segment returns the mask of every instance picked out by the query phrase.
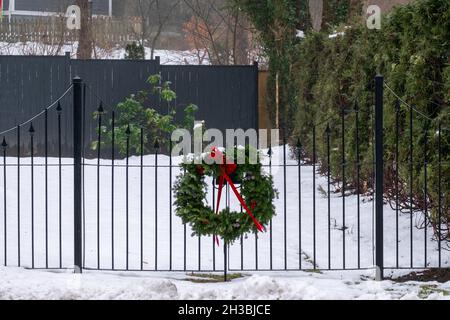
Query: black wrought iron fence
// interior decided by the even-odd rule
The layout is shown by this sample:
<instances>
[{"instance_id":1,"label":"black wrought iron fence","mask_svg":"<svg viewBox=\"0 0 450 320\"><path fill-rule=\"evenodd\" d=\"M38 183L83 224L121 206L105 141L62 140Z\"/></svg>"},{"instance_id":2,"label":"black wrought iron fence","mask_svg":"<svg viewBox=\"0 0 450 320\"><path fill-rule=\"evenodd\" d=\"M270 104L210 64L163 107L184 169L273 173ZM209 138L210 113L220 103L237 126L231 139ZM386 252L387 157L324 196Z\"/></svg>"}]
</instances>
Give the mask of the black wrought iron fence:
<instances>
[{"instance_id":1,"label":"black wrought iron fence","mask_svg":"<svg viewBox=\"0 0 450 320\"><path fill-rule=\"evenodd\" d=\"M395 133L391 155L387 155L385 174L390 182L390 187L385 189L386 198L395 214L395 252L389 266L393 268L436 267L448 266L448 258L443 252L449 252L449 224L450 212L448 188L450 184L448 132L448 119L437 117L432 118L400 97L388 84L383 84L393 104L387 107L394 116L394 128L389 128ZM402 239L400 219L403 215L408 217L407 239ZM438 110L444 106L429 102ZM409 243L409 248L404 246L405 240ZM435 246L429 246L434 242Z\"/></svg>"},{"instance_id":2,"label":"black wrought iron fence","mask_svg":"<svg viewBox=\"0 0 450 320\"><path fill-rule=\"evenodd\" d=\"M447 239L444 235L448 216L448 175L443 173L448 155L443 146L445 125L437 122L436 150L432 150L428 136L424 134L423 183L423 199L412 188L402 193L408 185L399 180L399 150L401 142L400 108L396 107L396 136L394 157L385 154L386 143L383 139L383 117L384 87L389 88L381 77L376 78L375 106L370 117L374 129L368 141L362 141L359 131L361 124L359 107L343 109L339 125L327 118L311 127L311 153L301 140L289 148L287 139L266 149L262 162L264 170L272 175L280 196L275 203L277 214L267 228L267 232L245 236L224 250L216 245L213 238L191 236L190 227L182 223L175 213L172 184L180 171L181 158L162 152L164 147L171 151L171 142L164 146L161 141L145 141L145 129L140 129L138 152L131 151L129 129L123 135L115 136L116 112L97 97L98 110L97 119L83 114L83 82L77 78L64 94L42 112L25 123L1 133L3 157L2 167L3 223L3 265L36 268L68 268L101 270L156 271L264 271L377 269L381 278L384 268L420 268L448 266L450 257ZM49 125L57 125L58 157L49 157L44 143L44 157L35 157L34 135L42 134L47 142ZM83 156L90 147L83 138L86 121L94 122L98 129L108 122L113 134L107 142L101 130L97 130L95 157L91 160ZM72 108L73 157L62 158L61 131L69 129L62 126L62 109ZM354 122L356 130L355 156L348 156L346 136L348 122ZM360 146L368 142L373 151L373 158L361 161ZM214 208L216 203L215 180L210 178L207 198ZM340 160L340 178L333 175L330 164L333 156ZM226 191L226 206L240 210L240 204ZM370 173L370 187L362 188L361 170ZM436 169L437 184L429 187L429 167ZM394 186L385 187L389 172L394 172ZM414 218L423 219L423 231L414 226ZM125 145L124 155L117 151L118 139ZM429 190L436 190L434 203L430 205ZM324 143L325 148L318 157L318 139ZM413 173L414 156L410 154L409 175ZM412 116L417 110L402 100ZM11 139L17 142L16 150L9 148ZM411 258L405 265L405 246ZM423 252L414 252L420 240ZM438 154L431 163L428 156L433 152ZM413 238L419 232L423 232L422 240ZM355 175L350 181L346 180L350 171ZM408 199L410 206L402 207Z\"/></svg>"},{"instance_id":3,"label":"black wrought iron fence","mask_svg":"<svg viewBox=\"0 0 450 320\"><path fill-rule=\"evenodd\" d=\"M64 232L72 232L73 226L62 227L63 218L73 220L73 214L72 203L63 202L63 194L73 182L73 175L66 174L73 169L73 158L63 158L63 137L62 132L66 130L63 109L72 109L73 104L71 100L73 87L71 84L61 96L35 116L17 126L0 133L3 138L1 143L2 157L3 232L3 265L26 266L32 268L60 268L73 266L73 239L63 236ZM50 158L49 133L50 129L55 129L57 145L55 152L57 157ZM36 143L36 136L42 137L44 144ZM35 157L38 147L43 157ZM40 226L41 232L37 232L36 224ZM48 182L51 176L52 183Z\"/></svg>"}]
</instances>

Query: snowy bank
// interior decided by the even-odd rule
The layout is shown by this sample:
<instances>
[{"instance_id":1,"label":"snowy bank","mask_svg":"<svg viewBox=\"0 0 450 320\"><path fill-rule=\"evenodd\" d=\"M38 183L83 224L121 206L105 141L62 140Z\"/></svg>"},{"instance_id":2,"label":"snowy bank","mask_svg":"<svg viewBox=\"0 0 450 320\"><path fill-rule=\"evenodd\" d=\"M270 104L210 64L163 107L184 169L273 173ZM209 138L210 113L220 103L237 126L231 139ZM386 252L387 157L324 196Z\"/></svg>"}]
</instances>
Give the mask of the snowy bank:
<instances>
[{"instance_id":1,"label":"snowy bank","mask_svg":"<svg viewBox=\"0 0 450 320\"><path fill-rule=\"evenodd\" d=\"M391 281L376 282L354 272L317 274L304 272L248 275L247 277L227 283L194 283L188 280L188 276L182 273L120 273L86 272L82 275L60 272L62 273L36 271L14 268L0 268L0 299L27 299L38 300L42 299L87 300L163 300L167 299L206 300L275 300L279 299L288 300L314 300L375 299L379 300L402 299L442 299L449 300L450 282L445 284L408 282L409 283L395 283Z\"/></svg>"},{"instance_id":2,"label":"snowy bank","mask_svg":"<svg viewBox=\"0 0 450 320\"><path fill-rule=\"evenodd\" d=\"M34 42L12 43L0 42L0 55L29 56L37 56L41 55L48 56L60 56L68 52L70 53L71 57L75 58L78 46L77 42L69 44L57 45L52 45ZM189 51L171 50L154 50L154 56L160 56L160 63L163 65L188 65L209 64L209 61L203 52L198 53L196 50ZM118 47L113 47L109 49L104 49L96 47L94 51L93 57L97 59L124 59L126 53L124 48ZM145 48L146 59L150 59L151 55L151 48Z\"/></svg>"}]
</instances>

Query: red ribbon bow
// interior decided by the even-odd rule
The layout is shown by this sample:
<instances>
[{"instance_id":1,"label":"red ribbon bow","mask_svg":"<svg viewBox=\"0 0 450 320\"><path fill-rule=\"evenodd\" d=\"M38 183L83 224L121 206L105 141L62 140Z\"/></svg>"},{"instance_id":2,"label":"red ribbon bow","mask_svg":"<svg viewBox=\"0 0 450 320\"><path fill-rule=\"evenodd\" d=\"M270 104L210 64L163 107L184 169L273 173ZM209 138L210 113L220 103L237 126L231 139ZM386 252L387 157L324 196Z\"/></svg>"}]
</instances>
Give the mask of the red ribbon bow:
<instances>
[{"instance_id":1,"label":"red ribbon bow","mask_svg":"<svg viewBox=\"0 0 450 320\"><path fill-rule=\"evenodd\" d=\"M221 197L225 181L227 181L242 206L253 221L257 228L260 232L264 232L265 230L261 224L255 217L236 188L229 175L235 172L237 168L237 164L234 163L230 164L226 164L226 159L222 152L218 148L214 147L211 153L211 158L215 160L222 160L222 164L220 164L221 171L221 175L219 177L219 182L217 204L216 213L219 214L219 209ZM253 210L256 206L256 202L253 200L251 206ZM218 245L218 239L216 236L216 241Z\"/></svg>"}]
</instances>

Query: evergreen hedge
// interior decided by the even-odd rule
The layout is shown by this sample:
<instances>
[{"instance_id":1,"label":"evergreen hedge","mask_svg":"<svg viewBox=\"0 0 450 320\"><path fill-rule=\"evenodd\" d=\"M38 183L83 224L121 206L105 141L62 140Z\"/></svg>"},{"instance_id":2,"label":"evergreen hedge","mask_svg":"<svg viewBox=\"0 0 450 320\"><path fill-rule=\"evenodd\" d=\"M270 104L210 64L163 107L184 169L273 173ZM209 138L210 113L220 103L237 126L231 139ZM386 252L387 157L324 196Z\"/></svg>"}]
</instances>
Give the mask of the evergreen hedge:
<instances>
[{"instance_id":1,"label":"evergreen hedge","mask_svg":"<svg viewBox=\"0 0 450 320\"><path fill-rule=\"evenodd\" d=\"M409 143L409 117L410 109L405 103L401 103L399 112L400 146L398 163L400 179L400 199L402 211L409 212L410 206L408 197L411 181L414 195L413 211L423 210L425 206L424 187L424 160L428 160L428 207L431 225L437 230L438 223L438 127L441 123L442 159L441 189L442 193L443 238L450 241L449 227L450 223L450 156L449 152L450 130L450 68L449 64L450 34L450 2L439 0L419 0L411 4L394 9L389 15L383 17L381 30L368 30L365 21L359 20L339 28L334 36L330 37L328 33L308 32L304 40L297 47L297 57L294 69L299 102L295 122L294 137L291 142L294 147L299 139L303 146L303 157L311 160L312 148L312 126L317 123L317 155L324 173L329 167L338 186L342 180L342 165L341 114L345 109L345 154L347 162L346 179L348 188L356 188L356 140L355 107L357 106L359 118L361 178L361 192L371 192L373 185L373 146L374 78L377 73L384 75L386 82L404 101L428 117L413 112L413 182L409 177L410 148ZM385 120L386 195L389 200L394 199L395 181L396 97L386 88L385 93ZM331 162L327 164L326 141L326 126L330 125L331 151ZM428 140L428 151L424 149L425 134Z\"/></svg>"}]
</instances>

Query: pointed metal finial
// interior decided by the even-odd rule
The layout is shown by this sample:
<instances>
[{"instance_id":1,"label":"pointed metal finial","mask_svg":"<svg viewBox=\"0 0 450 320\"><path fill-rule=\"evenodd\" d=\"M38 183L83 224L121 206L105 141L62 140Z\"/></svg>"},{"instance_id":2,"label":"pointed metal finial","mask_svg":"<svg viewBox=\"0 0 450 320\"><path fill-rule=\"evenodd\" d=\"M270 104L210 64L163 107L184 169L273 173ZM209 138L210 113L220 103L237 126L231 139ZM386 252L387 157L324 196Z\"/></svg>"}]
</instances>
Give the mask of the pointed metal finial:
<instances>
[{"instance_id":1,"label":"pointed metal finial","mask_svg":"<svg viewBox=\"0 0 450 320\"><path fill-rule=\"evenodd\" d=\"M30 135L33 136L35 132L35 130L33 124L31 123L29 130Z\"/></svg>"},{"instance_id":2,"label":"pointed metal finial","mask_svg":"<svg viewBox=\"0 0 450 320\"><path fill-rule=\"evenodd\" d=\"M129 135L130 137L131 133L130 125L128 125L126 130L125 133L128 137Z\"/></svg>"},{"instance_id":3,"label":"pointed metal finial","mask_svg":"<svg viewBox=\"0 0 450 320\"><path fill-rule=\"evenodd\" d=\"M272 147L270 145L267 155L270 157L272 157L273 153Z\"/></svg>"},{"instance_id":4,"label":"pointed metal finial","mask_svg":"<svg viewBox=\"0 0 450 320\"><path fill-rule=\"evenodd\" d=\"M154 144L154 148L155 150L159 150L160 149L160 145L158 139L156 139Z\"/></svg>"},{"instance_id":5,"label":"pointed metal finial","mask_svg":"<svg viewBox=\"0 0 450 320\"><path fill-rule=\"evenodd\" d=\"M401 104L400 100L397 99L395 106L395 111L398 112L400 111Z\"/></svg>"},{"instance_id":6,"label":"pointed metal finial","mask_svg":"<svg viewBox=\"0 0 450 320\"><path fill-rule=\"evenodd\" d=\"M8 146L7 141L6 143L6 139L7 138L3 137L3 141L1 145L5 150Z\"/></svg>"},{"instance_id":7,"label":"pointed metal finial","mask_svg":"<svg viewBox=\"0 0 450 320\"><path fill-rule=\"evenodd\" d=\"M301 157L302 149L303 147L301 143L300 138L299 138L297 142L296 149L297 147L297 154L299 158Z\"/></svg>"},{"instance_id":8,"label":"pointed metal finial","mask_svg":"<svg viewBox=\"0 0 450 320\"><path fill-rule=\"evenodd\" d=\"M327 127L325 131L326 134L329 135L331 134L331 129L329 124L327 124Z\"/></svg>"},{"instance_id":9,"label":"pointed metal finial","mask_svg":"<svg viewBox=\"0 0 450 320\"><path fill-rule=\"evenodd\" d=\"M62 112L62 108L59 100L57 106L56 111L60 114Z\"/></svg>"},{"instance_id":10,"label":"pointed metal finial","mask_svg":"<svg viewBox=\"0 0 450 320\"><path fill-rule=\"evenodd\" d=\"M97 110L97 111L99 114L103 114L104 113L103 102L101 101Z\"/></svg>"}]
</instances>

